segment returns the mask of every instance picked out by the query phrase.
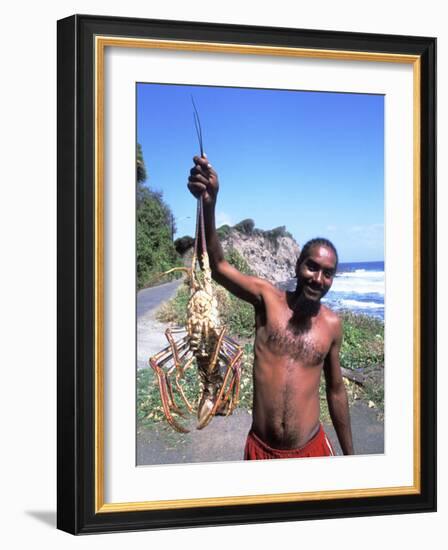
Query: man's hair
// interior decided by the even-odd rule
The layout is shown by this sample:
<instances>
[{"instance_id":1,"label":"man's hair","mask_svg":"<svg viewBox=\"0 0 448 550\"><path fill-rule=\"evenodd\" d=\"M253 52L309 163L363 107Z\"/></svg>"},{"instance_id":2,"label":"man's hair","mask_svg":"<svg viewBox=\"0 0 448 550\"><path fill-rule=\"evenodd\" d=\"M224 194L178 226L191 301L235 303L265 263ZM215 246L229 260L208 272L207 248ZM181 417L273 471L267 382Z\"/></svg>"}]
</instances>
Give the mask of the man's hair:
<instances>
[{"instance_id":1,"label":"man's hair","mask_svg":"<svg viewBox=\"0 0 448 550\"><path fill-rule=\"evenodd\" d=\"M336 272L338 264L338 254L336 248L331 241L325 238L319 237L312 239L305 243L297 260L296 265L296 273L302 263L309 255L311 249L315 246L324 246L332 250L336 257L335 272Z\"/></svg>"}]
</instances>

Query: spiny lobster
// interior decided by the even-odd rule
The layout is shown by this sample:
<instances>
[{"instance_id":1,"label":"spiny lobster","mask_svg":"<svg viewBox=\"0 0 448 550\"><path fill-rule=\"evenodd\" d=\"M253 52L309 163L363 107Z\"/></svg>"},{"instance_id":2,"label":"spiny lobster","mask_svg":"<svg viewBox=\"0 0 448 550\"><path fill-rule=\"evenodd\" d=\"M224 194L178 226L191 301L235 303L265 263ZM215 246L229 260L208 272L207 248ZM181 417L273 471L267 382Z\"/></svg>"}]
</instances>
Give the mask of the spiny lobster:
<instances>
[{"instance_id":1,"label":"spiny lobster","mask_svg":"<svg viewBox=\"0 0 448 550\"><path fill-rule=\"evenodd\" d=\"M187 307L187 320L185 329L167 329L165 333L169 345L150 358L149 363L154 370L157 378L164 415L171 426L179 432L186 433L190 431L174 418L173 414L185 416L175 400L175 393L179 395L189 411L193 412L195 408L188 400L181 383L185 376L185 372L196 363L201 391L197 403L198 429L204 429L215 415L230 415L237 405L240 385L241 372L242 350L238 344L226 334L227 327L220 324L217 301L212 284L212 278L207 251L202 196L197 204L195 239L191 267L176 267L166 272L184 271L187 275L187 280L190 290L190 295ZM200 119L192 97L195 124L202 156L204 157ZM174 333L187 332L184 336L175 341ZM200 260L198 258L198 242L200 238ZM201 270L195 269L198 263Z\"/></svg>"}]
</instances>

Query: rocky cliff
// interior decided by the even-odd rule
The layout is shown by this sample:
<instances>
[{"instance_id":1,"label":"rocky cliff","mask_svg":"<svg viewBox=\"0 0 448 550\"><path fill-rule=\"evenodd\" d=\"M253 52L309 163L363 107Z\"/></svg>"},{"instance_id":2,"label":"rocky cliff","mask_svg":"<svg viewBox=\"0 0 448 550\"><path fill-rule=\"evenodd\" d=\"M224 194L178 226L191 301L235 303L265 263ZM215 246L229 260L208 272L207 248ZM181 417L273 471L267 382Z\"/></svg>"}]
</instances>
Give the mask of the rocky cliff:
<instances>
[{"instance_id":1,"label":"rocky cliff","mask_svg":"<svg viewBox=\"0 0 448 550\"><path fill-rule=\"evenodd\" d=\"M226 225L219 228L218 232L223 249L227 253L232 249L236 250L246 262L255 275L266 279L273 283L278 283L290 280L295 274L295 264L300 252L299 245L284 226L269 230L256 229L253 220L244 220L238 224L232 227ZM191 247L185 254L185 260L191 257ZM179 242L187 238L183 237Z\"/></svg>"},{"instance_id":2,"label":"rocky cliff","mask_svg":"<svg viewBox=\"0 0 448 550\"><path fill-rule=\"evenodd\" d=\"M238 229L238 225L231 229L225 237L221 239L223 247L226 252L233 247L246 261L254 273L258 276L266 279L273 283L277 283L287 281L295 276L295 264L300 252L300 248L292 236L286 231L284 227L274 229L270 231L263 231L255 228L251 233L247 233Z\"/></svg>"}]
</instances>

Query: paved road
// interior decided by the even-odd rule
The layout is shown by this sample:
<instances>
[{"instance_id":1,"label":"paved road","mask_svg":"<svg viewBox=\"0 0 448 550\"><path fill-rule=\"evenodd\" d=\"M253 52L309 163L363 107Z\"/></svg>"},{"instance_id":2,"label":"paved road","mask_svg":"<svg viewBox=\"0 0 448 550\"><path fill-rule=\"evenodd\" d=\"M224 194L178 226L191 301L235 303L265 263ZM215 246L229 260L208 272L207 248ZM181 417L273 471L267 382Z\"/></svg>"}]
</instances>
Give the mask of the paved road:
<instances>
[{"instance_id":1,"label":"paved road","mask_svg":"<svg viewBox=\"0 0 448 550\"><path fill-rule=\"evenodd\" d=\"M137 295L137 368L148 368L148 358L155 354L167 346L167 342L165 334L166 325L156 320L155 314L159 306L172 297L184 279L179 279L171 282L139 291Z\"/></svg>"},{"instance_id":2,"label":"paved road","mask_svg":"<svg viewBox=\"0 0 448 550\"><path fill-rule=\"evenodd\" d=\"M168 283L145 289L139 291L137 295L137 317L138 319L153 310L165 301L169 300L173 295L182 281L182 279L178 279Z\"/></svg>"},{"instance_id":3,"label":"paved road","mask_svg":"<svg viewBox=\"0 0 448 550\"><path fill-rule=\"evenodd\" d=\"M195 429L196 422L195 418L189 418L187 423L192 432L185 434L176 433L166 422L155 424L152 429L140 429L137 438L137 465L167 464L179 464L205 462L242 461L245 442L253 417L245 410L237 408L231 417L215 417L205 429L200 431ZM384 454L384 422L377 419L377 412L362 401L356 401L351 408L351 421L356 455ZM325 429L338 455L342 454L333 426L329 424L324 424Z\"/></svg>"}]
</instances>

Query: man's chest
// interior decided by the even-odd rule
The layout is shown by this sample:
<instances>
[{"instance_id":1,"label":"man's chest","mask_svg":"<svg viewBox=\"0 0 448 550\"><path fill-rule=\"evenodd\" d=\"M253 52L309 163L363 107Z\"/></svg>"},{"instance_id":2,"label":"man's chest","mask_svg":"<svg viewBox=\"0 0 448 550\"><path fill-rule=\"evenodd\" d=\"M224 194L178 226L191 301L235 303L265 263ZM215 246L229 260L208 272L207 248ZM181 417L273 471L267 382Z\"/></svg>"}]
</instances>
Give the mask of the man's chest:
<instances>
[{"instance_id":1,"label":"man's chest","mask_svg":"<svg viewBox=\"0 0 448 550\"><path fill-rule=\"evenodd\" d=\"M331 346L331 336L324 322L320 319L309 319L305 322L298 323L293 320L290 312L274 311L268 311L257 322L256 344L275 355L289 358L294 362L300 363L305 366L314 366L321 365L328 353Z\"/></svg>"}]
</instances>

